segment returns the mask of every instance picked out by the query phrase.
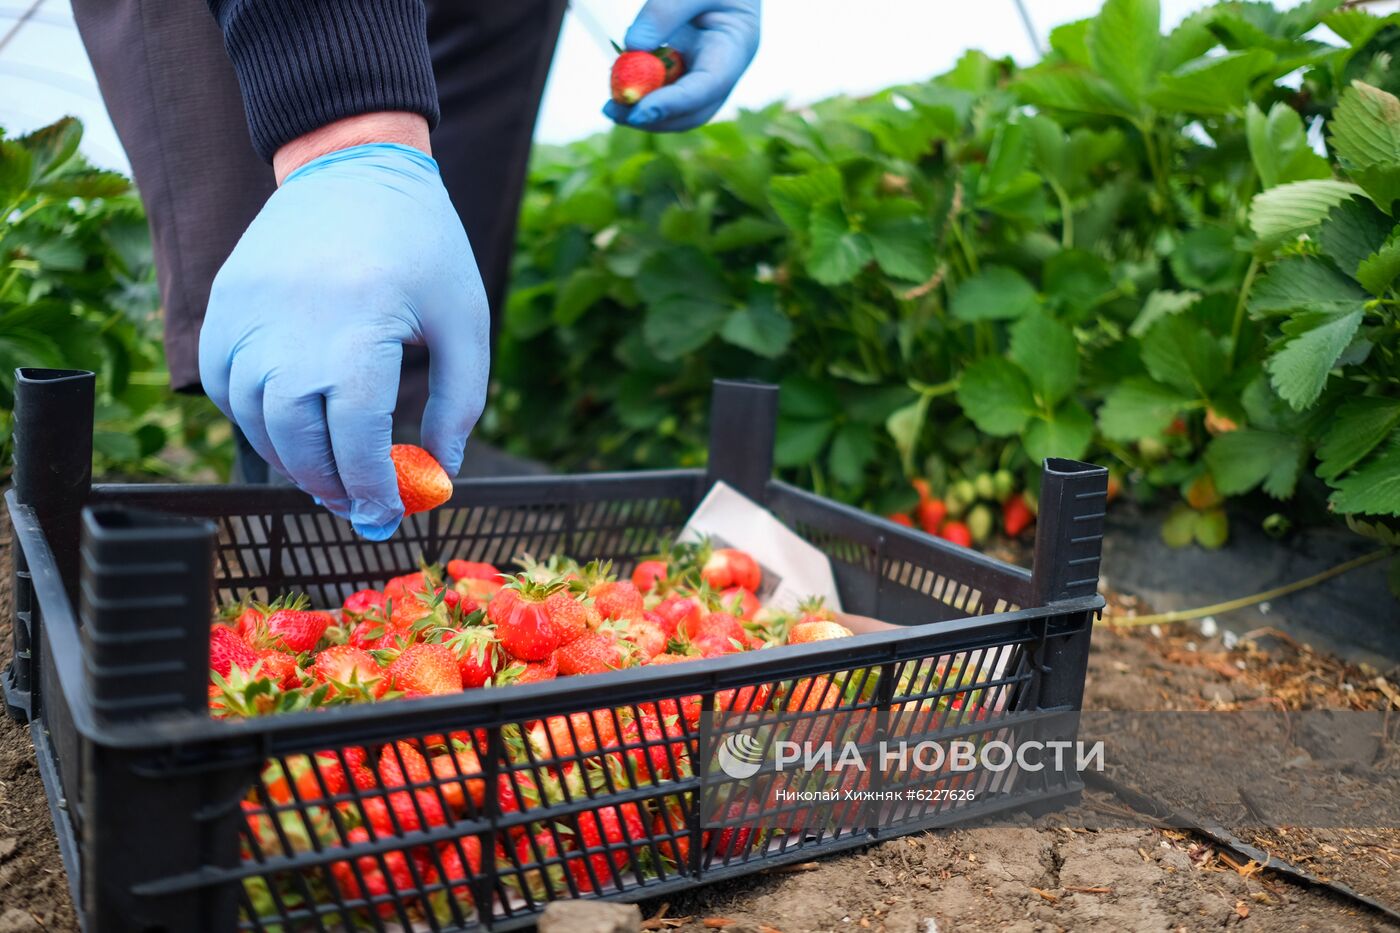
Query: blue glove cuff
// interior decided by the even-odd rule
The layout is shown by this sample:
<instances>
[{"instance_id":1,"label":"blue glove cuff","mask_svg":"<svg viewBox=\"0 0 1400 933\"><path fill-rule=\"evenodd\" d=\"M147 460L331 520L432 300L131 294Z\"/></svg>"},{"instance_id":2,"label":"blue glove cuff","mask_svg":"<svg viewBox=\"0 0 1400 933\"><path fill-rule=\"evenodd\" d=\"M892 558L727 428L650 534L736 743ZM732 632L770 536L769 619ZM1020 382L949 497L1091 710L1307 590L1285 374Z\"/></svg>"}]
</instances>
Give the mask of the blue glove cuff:
<instances>
[{"instance_id":1,"label":"blue glove cuff","mask_svg":"<svg viewBox=\"0 0 1400 933\"><path fill-rule=\"evenodd\" d=\"M423 170L439 175L439 166L435 159L418 148L398 143L376 142L353 146L331 152L316 158L297 168L284 179L283 186L299 177L322 170L330 166L346 163L379 163L380 167L393 168L402 165L402 158L406 157Z\"/></svg>"}]
</instances>

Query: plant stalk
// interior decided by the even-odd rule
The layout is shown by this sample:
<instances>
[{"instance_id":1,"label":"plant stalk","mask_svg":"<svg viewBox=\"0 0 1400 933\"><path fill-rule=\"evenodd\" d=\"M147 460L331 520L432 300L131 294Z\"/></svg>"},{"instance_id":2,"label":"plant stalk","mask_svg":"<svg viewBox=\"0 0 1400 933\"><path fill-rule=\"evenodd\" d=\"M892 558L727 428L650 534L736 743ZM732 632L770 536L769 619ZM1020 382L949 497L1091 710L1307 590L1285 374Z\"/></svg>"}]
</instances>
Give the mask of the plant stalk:
<instances>
[{"instance_id":1,"label":"plant stalk","mask_svg":"<svg viewBox=\"0 0 1400 933\"><path fill-rule=\"evenodd\" d=\"M1392 548L1381 548L1305 578L1266 591L1211 605L1144 616L1128 617L1119 616L1102 618L1101 623L1124 627L1132 627L1188 621L1244 608L1302 590L1380 560L1392 553Z\"/></svg>"},{"instance_id":2,"label":"plant stalk","mask_svg":"<svg viewBox=\"0 0 1400 933\"><path fill-rule=\"evenodd\" d=\"M1248 299L1260 267L1260 262L1258 256L1252 256L1237 302L1232 325L1229 367L1232 371L1238 358L1239 342L1242 329L1242 325Z\"/></svg>"}]
</instances>

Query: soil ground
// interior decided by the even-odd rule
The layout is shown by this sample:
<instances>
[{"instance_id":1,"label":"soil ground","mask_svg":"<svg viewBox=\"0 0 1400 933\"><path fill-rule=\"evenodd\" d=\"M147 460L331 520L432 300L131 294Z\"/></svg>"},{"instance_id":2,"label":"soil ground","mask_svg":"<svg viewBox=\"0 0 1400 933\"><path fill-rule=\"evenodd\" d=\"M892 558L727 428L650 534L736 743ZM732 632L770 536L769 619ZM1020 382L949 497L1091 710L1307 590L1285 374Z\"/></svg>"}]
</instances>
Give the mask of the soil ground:
<instances>
[{"instance_id":1,"label":"soil ground","mask_svg":"<svg viewBox=\"0 0 1400 933\"><path fill-rule=\"evenodd\" d=\"M1304 886L1257 864L1237 865L1203 837L1179 830L1149 828L1090 831L1073 828L1072 813L1066 827L945 830L901 838L860 850L642 905L646 929L692 931L722 929L748 933L868 930L919 933L965 930L1200 930L1237 927L1243 931L1363 931L1400 929L1383 915L1328 890ZM1263 632L1230 648L1185 626L1169 632L1101 627L1096 631L1084 705L1093 709L1400 708L1395 672L1345 664L1282 636ZM0 933L78 930L28 731L0 716ZM1400 910L1400 831L1273 831L1245 835L1245 841ZM8 527L0 527L0 666L8 662L11 580ZM1103 794L1089 793L1083 806L1119 806ZM1137 607L1133 598L1112 596L1118 610Z\"/></svg>"}]
</instances>

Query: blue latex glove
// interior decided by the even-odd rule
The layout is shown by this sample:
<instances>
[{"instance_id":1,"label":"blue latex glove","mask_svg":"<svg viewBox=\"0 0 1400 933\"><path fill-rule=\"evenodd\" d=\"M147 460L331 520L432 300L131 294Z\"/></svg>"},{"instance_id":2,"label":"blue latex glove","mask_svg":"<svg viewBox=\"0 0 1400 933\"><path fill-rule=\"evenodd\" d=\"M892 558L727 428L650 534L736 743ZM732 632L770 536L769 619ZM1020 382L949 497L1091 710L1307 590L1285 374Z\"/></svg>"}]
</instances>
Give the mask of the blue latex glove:
<instances>
[{"instance_id":1,"label":"blue latex glove","mask_svg":"<svg viewBox=\"0 0 1400 933\"><path fill-rule=\"evenodd\" d=\"M684 131L704 124L719 110L756 54L760 33L760 0L648 0L625 36L626 49L649 51L666 44L683 54L686 70L674 84L658 89L629 108L609 100L603 113L619 124L655 132Z\"/></svg>"},{"instance_id":2,"label":"blue latex glove","mask_svg":"<svg viewBox=\"0 0 1400 933\"><path fill-rule=\"evenodd\" d=\"M252 222L215 279L200 339L200 369L204 389L269 464L372 540L387 539L402 521L403 509L390 456L391 430L404 343L427 345L430 356L429 398L421 426L423 445L452 476L460 468L465 441L483 410L489 363L489 315L484 289L467 237L431 157L412 147L386 143L355 146L317 158L290 174Z\"/></svg>"}]
</instances>

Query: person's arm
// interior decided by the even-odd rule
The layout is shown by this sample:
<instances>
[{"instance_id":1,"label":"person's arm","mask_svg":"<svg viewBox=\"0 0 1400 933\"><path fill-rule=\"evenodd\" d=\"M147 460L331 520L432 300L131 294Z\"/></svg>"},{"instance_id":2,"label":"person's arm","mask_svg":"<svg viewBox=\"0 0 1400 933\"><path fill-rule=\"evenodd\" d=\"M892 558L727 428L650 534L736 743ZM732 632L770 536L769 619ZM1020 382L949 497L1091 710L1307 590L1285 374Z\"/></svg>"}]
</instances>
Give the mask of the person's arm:
<instances>
[{"instance_id":1,"label":"person's arm","mask_svg":"<svg viewBox=\"0 0 1400 933\"><path fill-rule=\"evenodd\" d=\"M438 123L439 107L426 34L426 14L422 0L208 0L238 77L254 148L269 162L282 146L344 119L369 114L396 113L421 115L430 129Z\"/></svg>"},{"instance_id":2,"label":"person's arm","mask_svg":"<svg viewBox=\"0 0 1400 933\"><path fill-rule=\"evenodd\" d=\"M279 186L250 225L214 280L200 338L200 374L205 391L265 460L366 537L383 541L397 528L404 514L389 448L404 344L419 344L430 350L429 397L421 425L422 443L451 475L459 469L466 439L483 409L489 364L489 317L483 285L465 232L429 152L428 131L437 114L420 0L211 0L239 75L254 145L273 165Z\"/></svg>"}]
</instances>

